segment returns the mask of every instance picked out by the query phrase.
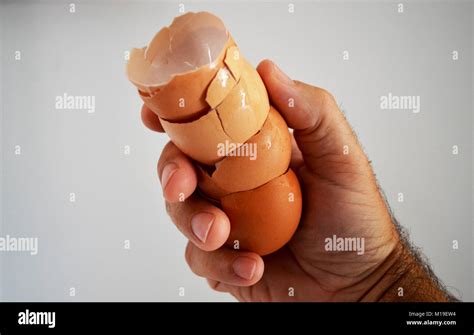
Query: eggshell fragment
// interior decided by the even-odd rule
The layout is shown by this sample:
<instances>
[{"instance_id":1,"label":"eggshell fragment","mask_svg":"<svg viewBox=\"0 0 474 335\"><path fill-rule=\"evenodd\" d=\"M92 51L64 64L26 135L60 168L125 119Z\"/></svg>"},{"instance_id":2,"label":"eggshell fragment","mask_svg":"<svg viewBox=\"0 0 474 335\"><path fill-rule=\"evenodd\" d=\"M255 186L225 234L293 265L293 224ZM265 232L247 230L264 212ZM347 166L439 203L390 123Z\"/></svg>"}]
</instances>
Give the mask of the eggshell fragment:
<instances>
[{"instance_id":1,"label":"eggshell fragment","mask_svg":"<svg viewBox=\"0 0 474 335\"><path fill-rule=\"evenodd\" d=\"M224 157L218 157L218 147L219 143L232 143L237 144L224 132L216 110L213 110L195 121L183 123L175 123L160 119L162 126L175 145L188 156L204 164L211 165Z\"/></svg>"},{"instance_id":2,"label":"eggshell fragment","mask_svg":"<svg viewBox=\"0 0 474 335\"><path fill-rule=\"evenodd\" d=\"M225 67L224 60L228 48L236 45L220 19L209 13L201 12L199 13L188 13L175 19L169 27L165 27L157 33L150 43L147 48L133 49L127 67L127 74L130 81L139 89L139 93L146 105L160 117L172 121L181 121L194 119L204 114L210 108L206 102L206 90L220 68Z\"/></svg>"},{"instance_id":3,"label":"eggshell fragment","mask_svg":"<svg viewBox=\"0 0 474 335\"><path fill-rule=\"evenodd\" d=\"M219 105L234 87L240 79L244 65L244 59L240 56L240 52L236 46L232 46L227 49L225 60L224 59L225 66L219 70L209 87L207 91L206 100L210 107L214 108Z\"/></svg>"},{"instance_id":4,"label":"eggshell fragment","mask_svg":"<svg viewBox=\"0 0 474 335\"><path fill-rule=\"evenodd\" d=\"M253 68L251 64L244 60L243 65L243 71L241 75L240 80L216 109L222 122L223 127L226 133L235 141L240 142L244 142L250 138L264 123L270 107L267 92L262 80L257 71Z\"/></svg>"},{"instance_id":5,"label":"eggshell fragment","mask_svg":"<svg viewBox=\"0 0 474 335\"><path fill-rule=\"evenodd\" d=\"M208 88L206 97L206 101L212 109L219 105L232 89L235 85L236 81L227 68L223 66L218 72Z\"/></svg>"},{"instance_id":6,"label":"eggshell fragment","mask_svg":"<svg viewBox=\"0 0 474 335\"><path fill-rule=\"evenodd\" d=\"M225 60L224 61L227 66L235 79L236 79L237 82L240 78L241 74L244 64L243 65L244 60L240 53L239 49L235 46L231 46L233 47L228 48L226 54Z\"/></svg>"},{"instance_id":7,"label":"eggshell fragment","mask_svg":"<svg viewBox=\"0 0 474 335\"><path fill-rule=\"evenodd\" d=\"M168 83L174 75L194 71L204 66L211 66L222 52L226 53L227 48L223 48L228 41L229 35L223 23L218 17L206 12L188 13L175 18L170 26L162 29L156 34L146 48L143 57L131 60L128 65L128 70L132 70L136 64L145 64L149 71L141 72L129 72L129 78L137 87L143 91L151 94L158 88Z\"/></svg>"},{"instance_id":8,"label":"eggshell fragment","mask_svg":"<svg viewBox=\"0 0 474 335\"><path fill-rule=\"evenodd\" d=\"M197 168L196 170L199 183L199 188L202 192L208 198L213 199L217 201L222 197L232 193L219 187L215 181L211 177L209 172L205 170L205 168L199 164L196 164Z\"/></svg>"},{"instance_id":9,"label":"eggshell fragment","mask_svg":"<svg viewBox=\"0 0 474 335\"><path fill-rule=\"evenodd\" d=\"M164 129L175 144L187 155L197 161L198 191L204 199L221 208L230 217L231 231L226 244L234 248L237 240L240 249L253 251L262 255L267 255L279 249L289 241L296 230L300 219L302 207L302 194L296 175L288 167L291 154L291 138L286 123L277 111L271 108L265 87L258 73L244 58L221 20L208 12L186 14L174 19L171 25L159 31L147 47L132 50L127 72L130 81L136 86L143 101L159 118Z\"/></svg>"},{"instance_id":10,"label":"eggshell fragment","mask_svg":"<svg viewBox=\"0 0 474 335\"><path fill-rule=\"evenodd\" d=\"M222 208L229 218L231 223L231 232L226 244L233 247L238 240L240 249L249 250L262 255L267 255L279 249L289 241L296 230L300 219L302 207L302 196L298 180L292 169L283 175L256 189L235 193L225 196L221 200Z\"/></svg>"},{"instance_id":11,"label":"eggshell fragment","mask_svg":"<svg viewBox=\"0 0 474 335\"><path fill-rule=\"evenodd\" d=\"M206 89L222 65L222 57L221 55L213 66L203 67L198 70L181 75L177 75L165 86L156 91L153 95L149 95L143 92L139 92L145 104L160 117L172 121L186 121L197 117L205 113L210 108L206 100ZM230 36L229 41L226 45L234 45L233 39Z\"/></svg>"},{"instance_id":12,"label":"eggshell fragment","mask_svg":"<svg viewBox=\"0 0 474 335\"><path fill-rule=\"evenodd\" d=\"M249 63L245 61L243 70L240 80L229 93L218 107L196 120L189 122L173 122L160 118L163 127L177 147L192 158L204 164L213 164L222 159L223 155L219 154L219 146L224 144L240 146L260 130L269 112L270 107L267 94L263 83L258 73Z\"/></svg>"},{"instance_id":13,"label":"eggshell fragment","mask_svg":"<svg viewBox=\"0 0 474 335\"><path fill-rule=\"evenodd\" d=\"M215 170L210 176L208 172L201 168L198 174L199 186L204 193L215 199L219 199L223 196L232 193L249 190L256 188L283 174L288 168L291 156L291 138L286 123L279 113L271 106L269 114L261 130L241 146L232 152L228 153L227 156L216 164Z\"/></svg>"}]
</instances>

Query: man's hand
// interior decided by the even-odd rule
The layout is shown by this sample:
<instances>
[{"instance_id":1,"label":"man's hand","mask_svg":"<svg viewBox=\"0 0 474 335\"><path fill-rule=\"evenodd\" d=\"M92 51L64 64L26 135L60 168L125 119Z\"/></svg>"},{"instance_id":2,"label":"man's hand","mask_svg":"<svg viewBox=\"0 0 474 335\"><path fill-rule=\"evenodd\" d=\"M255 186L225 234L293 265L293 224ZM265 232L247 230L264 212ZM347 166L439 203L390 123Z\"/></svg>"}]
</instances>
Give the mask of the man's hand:
<instances>
[{"instance_id":1,"label":"man's hand","mask_svg":"<svg viewBox=\"0 0 474 335\"><path fill-rule=\"evenodd\" d=\"M272 104L282 115L290 128L294 129L294 137L291 166L300 180L304 197L302 218L297 231L290 242L277 252L263 258L254 253L229 249L223 246L228 237L231 223L223 211L203 199L194 192L197 186L197 176L191 160L170 142L165 147L158 164L158 172L162 185L169 215L178 228L189 240L186 250L186 260L195 274L206 278L213 289L230 293L240 301L315 301L446 300L447 296L402 241L378 186L369 162L352 130L331 94L322 89L291 80L270 61L264 61L257 67L269 94ZM363 253L355 250L333 251L326 249L327 241L334 238L356 238L364 243ZM163 131L158 118L145 106L142 110L142 121L152 130ZM179 201L180 195L186 197L184 202Z\"/></svg>"}]
</instances>

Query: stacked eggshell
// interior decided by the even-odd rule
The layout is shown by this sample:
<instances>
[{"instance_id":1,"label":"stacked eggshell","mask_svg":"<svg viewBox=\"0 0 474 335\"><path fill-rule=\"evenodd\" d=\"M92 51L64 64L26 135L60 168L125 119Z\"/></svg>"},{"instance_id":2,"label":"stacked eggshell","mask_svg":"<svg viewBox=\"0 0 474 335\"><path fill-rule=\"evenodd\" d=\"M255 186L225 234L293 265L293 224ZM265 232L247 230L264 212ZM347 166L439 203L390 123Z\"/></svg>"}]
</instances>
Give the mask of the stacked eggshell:
<instances>
[{"instance_id":1,"label":"stacked eggshell","mask_svg":"<svg viewBox=\"0 0 474 335\"><path fill-rule=\"evenodd\" d=\"M136 86L143 101L159 118L164 129L176 146L196 162L199 180L198 184L201 192L223 209L230 219L231 231L227 244L232 247L256 252L263 256L276 251L288 242L296 230L301 215L302 199L300 187L296 176L289 166L291 151L290 133L284 120L270 104L265 87L257 71L242 55L233 39L220 19L207 12L185 14L175 18L171 25L159 31L147 47L132 50L127 69L128 78Z\"/></svg>"}]
</instances>

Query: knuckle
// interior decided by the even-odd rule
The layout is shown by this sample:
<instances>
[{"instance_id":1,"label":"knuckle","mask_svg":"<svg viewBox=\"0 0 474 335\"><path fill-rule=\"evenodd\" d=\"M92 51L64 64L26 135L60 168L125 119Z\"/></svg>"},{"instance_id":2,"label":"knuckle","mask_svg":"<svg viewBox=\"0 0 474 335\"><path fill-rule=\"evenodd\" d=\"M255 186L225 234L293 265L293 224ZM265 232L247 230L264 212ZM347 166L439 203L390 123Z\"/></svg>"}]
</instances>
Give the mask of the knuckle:
<instances>
[{"instance_id":1,"label":"knuckle","mask_svg":"<svg viewBox=\"0 0 474 335\"><path fill-rule=\"evenodd\" d=\"M164 157L166 152L167 153L175 150L175 145L172 143L174 142L168 141L166 145L164 146L163 151L162 157L163 155Z\"/></svg>"},{"instance_id":2,"label":"knuckle","mask_svg":"<svg viewBox=\"0 0 474 335\"><path fill-rule=\"evenodd\" d=\"M336 104L336 100L332 93L323 88L316 88L317 92L320 97L321 104L323 108L325 107L332 106Z\"/></svg>"},{"instance_id":3,"label":"knuckle","mask_svg":"<svg viewBox=\"0 0 474 335\"><path fill-rule=\"evenodd\" d=\"M167 214L171 217L172 217L173 211L173 206L170 202L166 201L165 202L165 207Z\"/></svg>"},{"instance_id":4,"label":"knuckle","mask_svg":"<svg viewBox=\"0 0 474 335\"><path fill-rule=\"evenodd\" d=\"M218 281L214 280L207 280L208 284L210 288L216 291L218 291L219 285L222 284Z\"/></svg>"},{"instance_id":5,"label":"knuckle","mask_svg":"<svg viewBox=\"0 0 474 335\"><path fill-rule=\"evenodd\" d=\"M188 242L188 243L185 250L185 259L192 272L196 274L193 262L193 247L191 242Z\"/></svg>"},{"instance_id":6,"label":"knuckle","mask_svg":"<svg viewBox=\"0 0 474 335\"><path fill-rule=\"evenodd\" d=\"M170 141L164 146L159 159L157 163L157 167L158 171L162 170L166 162L168 162L173 155L176 151L176 148L174 144Z\"/></svg>"}]
</instances>

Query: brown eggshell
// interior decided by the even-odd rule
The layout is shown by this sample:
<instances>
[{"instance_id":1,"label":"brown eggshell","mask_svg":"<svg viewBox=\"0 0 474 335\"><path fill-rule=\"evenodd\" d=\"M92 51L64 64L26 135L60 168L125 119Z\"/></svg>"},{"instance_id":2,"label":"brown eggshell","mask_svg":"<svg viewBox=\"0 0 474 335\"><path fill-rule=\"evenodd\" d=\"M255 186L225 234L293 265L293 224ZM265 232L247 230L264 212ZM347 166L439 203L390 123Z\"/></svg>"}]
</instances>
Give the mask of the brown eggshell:
<instances>
[{"instance_id":1,"label":"brown eggshell","mask_svg":"<svg viewBox=\"0 0 474 335\"><path fill-rule=\"evenodd\" d=\"M148 70L150 65L146 62L142 61L137 61L145 59L145 55L146 47L141 48L133 48L130 53L129 59L126 70L127 71L127 75L130 81L138 88L139 92L141 91L145 92L148 89L147 86L143 85L137 80L133 81L134 74L141 75L145 74Z\"/></svg>"},{"instance_id":2,"label":"brown eggshell","mask_svg":"<svg viewBox=\"0 0 474 335\"><path fill-rule=\"evenodd\" d=\"M240 52L236 46L232 46L226 50L226 56L224 61L225 65L224 67L220 69L211 83L207 91L206 101L212 110L219 105L235 86L240 79L244 66L244 61L240 54Z\"/></svg>"},{"instance_id":3,"label":"brown eggshell","mask_svg":"<svg viewBox=\"0 0 474 335\"><path fill-rule=\"evenodd\" d=\"M221 20L209 12L188 13L174 19L173 23L158 32L147 47L132 50L127 67L128 78L136 86L143 101L158 116L165 131L178 148L199 163L197 170L200 196L223 209L230 219L231 231L226 244L233 248L239 241L239 249L252 251L262 255L267 255L281 248L290 240L297 228L302 210L302 195L297 176L288 167L291 154L291 138L286 123L277 111L270 107L268 96L263 82L258 73L244 58ZM257 146L256 159L251 156L238 154L245 144ZM234 151L222 153L218 148L223 145L235 147Z\"/></svg>"},{"instance_id":4,"label":"brown eggshell","mask_svg":"<svg viewBox=\"0 0 474 335\"><path fill-rule=\"evenodd\" d=\"M206 12L193 13L189 12L174 19L171 25L160 30L154 37L146 48L132 50L127 67L127 74L129 79L138 89L140 95L147 106L159 116L170 121L188 121L201 116L210 109L206 101L206 90L218 71L225 66L225 58L229 47L235 46L235 42L227 31L223 23L218 17Z\"/></svg>"},{"instance_id":5,"label":"brown eggshell","mask_svg":"<svg viewBox=\"0 0 474 335\"><path fill-rule=\"evenodd\" d=\"M222 208L229 218L231 223L231 232L226 244L231 247L235 247L235 241L239 241L239 248L255 252L261 255L267 255L279 249L289 241L296 230L300 219L302 208L302 196L298 180L292 169L283 175L256 189L235 193L225 196L221 200Z\"/></svg>"},{"instance_id":6,"label":"brown eggshell","mask_svg":"<svg viewBox=\"0 0 474 335\"><path fill-rule=\"evenodd\" d=\"M190 157L204 164L211 165L224 157L218 157L218 147L219 143L226 143L226 141L237 144L224 132L216 110L213 110L195 121L184 123L175 123L160 119L162 126L175 145Z\"/></svg>"},{"instance_id":7,"label":"brown eggshell","mask_svg":"<svg viewBox=\"0 0 474 335\"><path fill-rule=\"evenodd\" d=\"M207 12L194 13L189 12L175 18L169 27L162 28L153 38L147 46L141 49L133 49L127 67L127 74L130 81L141 91L148 95L152 95L159 89L170 81L174 75L180 75L198 70L202 67L214 67L216 60L223 51L228 54L224 47L229 40L229 35L221 19Z\"/></svg>"},{"instance_id":8,"label":"brown eggshell","mask_svg":"<svg viewBox=\"0 0 474 335\"><path fill-rule=\"evenodd\" d=\"M218 107L197 119L189 122L173 122L160 118L164 129L175 145L192 158L204 164L211 165L225 157L219 154L218 146L226 143L240 146L260 130L269 112L270 106L265 88L258 73L249 63L245 62L243 71L239 82L224 99Z\"/></svg>"},{"instance_id":9,"label":"brown eggshell","mask_svg":"<svg viewBox=\"0 0 474 335\"><path fill-rule=\"evenodd\" d=\"M223 100L229 93L236 84L236 81L233 76L227 68L228 67L224 67L219 70L209 86L206 96L206 102L208 103L209 107L213 109L220 104Z\"/></svg>"},{"instance_id":10,"label":"brown eggshell","mask_svg":"<svg viewBox=\"0 0 474 335\"><path fill-rule=\"evenodd\" d=\"M223 60L227 47L235 45L231 35L221 54L212 67L210 66L203 67L196 71L174 76L172 80L166 85L162 87L152 95L148 95L143 92L139 92L142 99L147 106L161 118L171 121L185 121L200 116L210 108L206 101L207 88L219 70L223 65Z\"/></svg>"},{"instance_id":11,"label":"brown eggshell","mask_svg":"<svg viewBox=\"0 0 474 335\"><path fill-rule=\"evenodd\" d=\"M267 117L270 107L267 92L262 80L257 71L253 68L251 64L244 60L242 73L239 81L217 108L218 113L225 131L234 141L243 143L247 140L261 128Z\"/></svg>"},{"instance_id":12,"label":"brown eggshell","mask_svg":"<svg viewBox=\"0 0 474 335\"><path fill-rule=\"evenodd\" d=\"M232 74L236 81L239 81L244 65L244 60L240 53L239 49L235 46L231 46L233 47L228 48L226 54L225 60L224 61L227 66Z\"/></svg>"},{"instance_id":13,"label":"brown eggshell","mask_svg":"<svg viewBox=\"0 0 474 335\"><path fill-rule=\"evenodd\" d=\"M199 164L196 164L197 168L196 170L199 183L199 188L202 192L205 195L209 198L213 199L217 201L222 197L231 193L231 192L225 190L219 187L216 183L211 177L209 173Z\"/></svg>"},{"instance_id":14,"label":"brown eggshell","mask_svg":"<svg viewBox=\"0 0 474 335\"><path fill-rule=\"evenodd\" d=\"M218 199L225 195L232 193L254 189L285 173L288 168L291 156L291 138L286 123L279 113L271 106L269 114L261 130L247 141L246 143L227 155L225 158L217 163L215 171L211 175L202 169L198 175L199 186L203 192L214 199Z\"/></svg>"}]
</instances>

